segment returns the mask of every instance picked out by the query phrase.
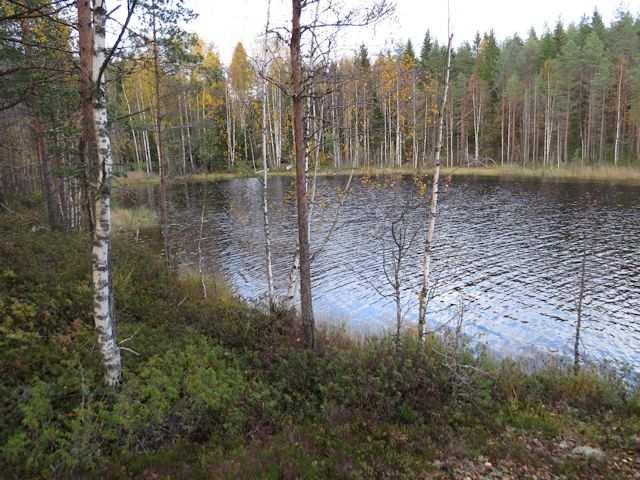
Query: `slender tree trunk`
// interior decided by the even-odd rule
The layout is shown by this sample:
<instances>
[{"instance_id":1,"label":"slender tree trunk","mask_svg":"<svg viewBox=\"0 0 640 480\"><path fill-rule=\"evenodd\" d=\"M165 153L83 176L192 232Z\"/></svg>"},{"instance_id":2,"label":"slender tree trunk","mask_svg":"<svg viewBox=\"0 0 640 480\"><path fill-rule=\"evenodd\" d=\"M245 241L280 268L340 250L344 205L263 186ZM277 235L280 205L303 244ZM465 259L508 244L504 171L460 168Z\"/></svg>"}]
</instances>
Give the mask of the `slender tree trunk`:
<instances>
[{"instance_id":1,"label":"slender tree trunk","mask_svg":"<svg viewBox=\"0 0 640 480\"><path fill-rule=\"evenodd\" d=\"M538 147L539 143L538 138L538 114L537 110L538 100L538 85L537 81L534 81L534 101L533 124L533 161L534 165L538 163L539 148Z\"/></svg>"},{"instance_id":2,"label":"slender tree trunk","mask_svg":"<svg viewBox=\"0 0 640 480\"><path fill-rule=\"evenodd\" d=\"M264 224L265 246L267 277L267 286L268 302L270 310L273 310L275 304L273 282L272 255L271 252L271 233L269 220L268 199L268 165L266 153L266 131L263 135L263 210Z\"/></svg>"},{"instance_id":3,"label":"slender tree trunk","mask_svg":"<svg viewBox=\"0 0 640 480\"><path fill-rule=\"evenodd\" d=\"M126 104L129 117L128 121L130 128L134 145L134 153L136 161L136 169L141 170L141 159L139 149L139 144L137 136L135 129L131 123L132 113L131 105L126 92L126 88L123 81L122 86L123 96ZM86 2L88 0L78 0L82 1ZM84 114L83 117L84 120Z\"/></svg>"},{"instance_id":4,"label":"slender tree trunk","mask_svg":"<svg viewBox=\"0 0 640 480\"><path fill-rule=\"evenodd\" d=\"M605 120L605 108L606 92L604 89L602 92L601 106L600 123L600 135L599 146L598 163L602 164L604 157L604 142Z\"/></svg>"},{"instance_id":5,"label":"slender tree trunk","mask_svg":"<svg viewBox=\"0 0 640 480\"><path fill-rule=\"evenodd\" d=\"M204 232L205 216L207 200L207 186L205 182L202 202L200 224L199 236L197 244L198 256L198 269L200 277L200 281L202 289L204 299L207 299L208 294L207 289L205 278L204 265L204 257L202 249L202 241L204 237Z\"/></svg>"},{"instance_id":6,"label":"slender tree trunk","mask_svg":"<svg viewBox=\"0 0 640 480\"><path fill-rule=\"evenodd\" d=\"M454 116L454 103L453 92L451 92L451 100L449 103L449 121L450 147L450 154L448 157L447 165L448 167L452 166L455 160L456 156L454 137L455 133Z\"/></svg>"},{"instance_id":7,"label":"slender tree trunk","mask_svg":"<svg viewBox=\"0 0 640 480\"><path fill-rule=\"evenodd\" d=\"M360 157L359 153L360 149L359 123L359 107L358 86L358 82L356 79L355 86L355 111L354 126L355 164L356 168L360 166Z\"/></svg>"},{"instance_id":8,"label":"slender tree trunk","mask_svg":"<svg viewBox=\"0 0 640 480\"><path fill-rule=\"evenodd\" d=\"M292 100L293 106L292 119L294 134L294 146L296 165L296 184L298 244L300 252L300 281L301 315L302 323L305 335L305 341L308 348L315 349L315 330L312 301L310 251L309 241L307 192L306 187L307 182L305 164L305 144L303 118L303 101L304 103L302 79L301 42L301 28L300 21L302 9L301 0L292 0L292 24L290 48L291 60Z\"/></svg>"},{"instance_id":9,"label":"slender tree trunk","mask_svg":"<svg viewBox=\"0 0 640 480\"><path fill-rule=\"evenodd\" d=\"M163 142L160 81L160 63L157 33L156 0L153 0L153 8L154 8L152 20L153 50L154 93L155 97L155 119L156 141L160 179L160 216L163 240L165 260L169 268L172 268L172 256L170 248L167 203L167 188L166 184L167 170L167 165L164 153Z\"/></svg>"},{"instance_id":10,"label":"slender tree trunk","mask_svg":"<svg viewBox=\"0 0 640 480\"><path fill-rule=\"evenodd\" d=\"M34 141L36 148L36 153L40 170L40 184L46 208L49 227L53 230L58 230L62 228L62 219L58 206L55 193L55 189L50 169L50 158L48 149L46 143L46 129L35 101L36 97L32 94L29 94L25 102L30 111L31 117L31 127ZM32 33L29 19L22 19L21 24L23 32L23 40L25 44L25 55L30 62L33 57L32 46Z\"/></svg>"},{"instance_id":11,"label":"slender tree trunk","mask_svg":"<svg viewBox=\"0 0 640 480\"><path fill-rule=\"evenodd\" d=\"M384 102L383 109L383 116L384 126L383 130L384 142L384 154L383 165L387 165L387 156L388 148L389 148L387 144L388 142L388 137L387 132L389 127L388 126L389 122L387 112L386 103L388 102Z\"/></svg>"},{"instance_id":12,"label":"slender tree trunk","mask_svg":"<svg viewBox=\"0 0 640 480\"><path fill-rule=\"evenodd\" d=\"M619 73L617 93L616 120L616 129L614 151L614 165L618 165L620 154L620 144L621 134L622 114L621 108L622 98L622 89L623 79L624 65L621 59L619 67Z\"/></svg>"},{"instance_id":13,"label":"slender tree trunk","mask_svg":"<svg viewBox=\"0 0 640 480\"><path fill-rule=\"evenodd\" d=\"M276 90L278 103L276 122L276 130L277 134L276 139L276 167L280 168L282 160L282 117L283 119L282 92L278 89Z\"/></svg>"},{"instance_id":14,"label":"slender tree trunk","mask_svg":"<svg viewBox=\"0 0 640 480\"><path fill-rule=\"evenodd\" d=\"M474 128L474 140L475 142L474 159L476 166L479 162L480 129L481 125L482 106L479 89L480 88L478 84L479 80L475 78L475 84L472 93L473 112Z\"/></svg>"},{"instance_id":15,"label":"slender tree trunk","mask_svg":"<svg viewBox=\"0 0 640 480\"><path fill-rule=\"evenodd\" d=\"M195 166L193 157L192 138L191 130L192 126L191 124L192 120L189 111L189 105L188 100L185 93L183 94L184 116L185 114L186 128L187 142L189 161L192 174L195 170Z\"/></svg>"},{"instance_id":16,"label":"slender tree trunk","mask_svg":"<svg viewBox=\"0 0 640 480\"><path fill-rule=\"evenodd\" d=\"M586 157L588 162L592 162L592 156L593 144L592 137L594 114L593 100L594 98L593 87L591 85L589 93L588 107L587 126L586 125L587 133L587 139L586 144L587 150Z\"/></svg>"},{"instance_id":17,"label":"slender tree trunk","mask_svg":"<svg viewBox=\"0 0 640 480\"><path fill-rule=\"evenodd\" d=\"M333 90L331 93L332 110L331 108L331 120L333 144L333 152L334 168L338 169L339 165L340 142L338 129L336 119L336 109L337 107L335 97L335 93Z\"/></svg>"},{"instance_id":18,"label":"slender tree trunk","mask_svg":"<svg viewBox=\"0 0 640 480\"><path fill-rule=\"evenodd\" d=\"M45 129L37 114L34 111L32 119L32 126L40 170L42 191L45 201L46 208L49 227L53 230L59 230L62 226L62 221L59 212L58 204L55 195L55 190L50 170L50 158L45 139Z\"/></svg>"},{"instance_id":19,"label":"slender tree trunk","mask_svg":"<svg viewBox=\"0 0 640 480\"><path fill-rule=\"evenodd\" d=\"M396 146L396 166L401 168L402 164L401 126L399 88L399 81L400 83L399 72L396 81Z\"/></svg>"},{"instance_id":20,"label":"slender tree trunk","mask_svg":"<svg viewBox=\"0 0 640 480\"><path fill-rule=\"evenodd\" d=\"M417 111L416 101L417 103L416 94L416 72L414 67L412 70L412 146L413 162L413 166L417 171L418 165L418 147L416 135L417 135Z\"/></svg>"},{"instance_id":21,"label":"slender tree trunk","mask_svg":"<svg viewBox=\"0 0 640 480\"><path fill-rule=\"evenodd\" d=\"M451 64L451 49L453 36L450 34L447 49L447 64L443 97L441 107L439 112L438 137L436 145L434 162L435 168L432 185L431 203L428 216L428 229L425 244L422 266L422 286L419 297L418 334L421 340L424 336L426 317L427 298L430 279L430 269L432 253L433 239L435 230L439 189L440 163L440 156L443 140L444 118L449 87Z\"/></svg>"},{"instance_id":22,"label":"slender tree trunk","mask_svg":"<svg viewBox=\"0 0 640 480\"><path fill-rule=\"evenodd\" d=\"M366 167L368 168L370 164L370 135L369 114L367 90L367 83L365 83L364 90L364 119L365 151Z\"/></svg>"},{"instance_id":23,"label":"slender tree trunk","mask_svg":"<svg viewBox=\"0 0 640 480\"><path fill-rule=\"evenodd\" d=\"M528 122L529 112L529 87L525 87L523 104L522 117L522 133L521 137L522 145L522 165L523 167L527 164L529 151L529 137L528 132L529 126Z\"/></svg>"},{"instance_id":24,"label":"slender tree trunk","mask_svg":"<svg viewBox=\"0 0 640 480\"><path fill-rule=\"evenodd\" d=\"M399 244L398 248L399 252L398 251L397 265L394 266L394 282L393 286L394 292L394 298L396 309L396 349L398 349L401 336L402 322L402 301L401 278L401 265L403 253L403 246Z\"/></svg>"},{"instance_id":25,"label":"slender tree trunk","mask_svg":"<svg viewBox=\"0 0 640 480\"><path fill-rule=\"evenodd\" d=\"M501 166L505 165L504 164L504 153L505 149L504 132L504 122L505 124L504 115L504 98L501 103Z\"/></svg>"},{"instance_id":26,"label":"slender tree trunk","mask_svg":"<svg viewBox=\"0 0 640 480\"><path fill-rule=\"evenodd\" d=\"M141 140L145 163L145 170L147 175L150 175L152 171L151 166L151 161L150 148L148 134L146 113L144 110L144 99L141 97L138 84L138 88L135 89L136 99L136 106L139 112L141 112L141 118L144 126L141 133Z\"/></svg>"},{"instance_id":27,"label":"slender tree trunk","mask_svg":"<svg viewBox=\"0 0 640 480\"><path fill-rule=\"evenodd\" d=\"M233 165L233 161L232 144L231 138L232 134L231 124L230 105L228 78L225 81L225 120L227 144L227 168L231 169Z\"/></svg>"},{"instance_id":28,"label":"slender tree trunk","mask_svg":"<svg viewBox=\"0 0 640 480\"><path fill-rule=\"evenodd\" d=\"M580 341L582 322L582 315L585 281L586 250L583 252L580 273L579 291L577 301L577 316L574 347L574 374L577 375L580 369Z\"/></svg>"},{"instance_id":29,"label":"slender tree trunk","mask_svg":"<svg viewBox=\"0 0 640 480\"><path fill-rule=\"evenodd\" d=\"M82 128L79 144L79 159L81 194L85 219L84 224L91 234L94 230L94 219L93 200L91 196L90 180L95 172L95 168L91 168L89 161L97 156L93 126L93 110L92 99L93 95L92 70L93 42L91 4L91 0L77 0L78 22L80 57L80 88ZM132 129L137 162L139 163L138 148L134 130ZM125 97L130 113L130 108L125 90Z\"/></svg>"},{"instance_id":30,"label":"slender tree trunk","mask_svg":"<svg viewBox=\"0 0 640 480\"><path fill-rule=\"evenodd\" d=\"M567 92L567 106L565 118L564 144L564 158L566 163L570 160L569 155L569 146L568 148L569 143L568 138L569 140L570 119L571 111L571 99L570 90L568 87Z\"/></svg>"},{"instance_id":31,"label":"slender tree trunk","mask_svg":"<svg viewBox=\"0 0 640 480\"><path fill-rule=\"evenodd\" d=\"M185 122L182 111L182 103L180 97L178 97L178 105L180 128L181 154L182 160L182 174L186 176L186 169L187 171L186 162L186 152L185 137L184 128Z\"/></svg>"},{"instance_id":32,"label":"slender tree trunk","mask_svg":"<svg viewBox=\"0 0 640 480\"><path fill-rule=\"evenodd\" d=\"M122 367L120 350L116 342L114 300L111 255L111 194L112 172L112 154L107 121L106 85L104 77L98 78L106 58L105 37L105 28L107 11L104 0L94 0L94 45L92 75L95 95L93 112L95 141L97 148L98 186L95 204L96 220L93 247L94 318L95 326L98 333L98 342L101 352L105 369L105 383L109 386L114 387L120 382Z\"/></svg>"},{"instance_id":33,"label":"slender tree trunk","mask_svg":"<svg viewBox=\"0 0 640 480\"><path fill-rule=\"evenodd\" d=\"M551 162L551 150L553 130L553 106L554 102L551 87L551 74L549 70L547 73L547 94L545 110L545 133L544 138L545 142L544 147L544 158L543 163L545 167Z\"/></svg>"},{"instance_id":34,"label":"slender tree trunk","mask_svg":"<svg viewBox=\"0 0 640 480\"><path fill-rule=\"evenodd\" d=\"M263 193L262 197L263 205L264 234L267 281L267 287L268 303L270 311L274 310L275 304L273 282L272 255L271 254L271 233L269 220L268 199L268 168L267 152L268 144L267 137L268 133L267 104L267 91L266 70L268 50L268 39L270 7L270 0L268 3L267 18L263 50L263 60L261 85L262 89L262 152L263 174Z\"/></svg>"},{"instance_id":35,"label":"slender tree trunk","mask_svg":"<svg viewBox=\"0 0 640 480\"><path fill-rule=\"evenodd\" d=\"M511 162L511 152L512 128L511 130L512 124L512 103L510 99L508 102L508 108L507 131L507 152L506 159L508 164L512 163Z\"/></svg>"},{"instance_id":36,"label":"slender tree trunk","mask_svg":"<svg viewBox=\"0 0 640 480\"><path fill-rule=\"evenodd\" d=\"M426 86L425 89L425 99L424 122L424 131L423 146L422 165L423 169L426 165L426 163L428 144L428 129L429 107L429 96L426 92Z\"/></svg>"}]
</instances>

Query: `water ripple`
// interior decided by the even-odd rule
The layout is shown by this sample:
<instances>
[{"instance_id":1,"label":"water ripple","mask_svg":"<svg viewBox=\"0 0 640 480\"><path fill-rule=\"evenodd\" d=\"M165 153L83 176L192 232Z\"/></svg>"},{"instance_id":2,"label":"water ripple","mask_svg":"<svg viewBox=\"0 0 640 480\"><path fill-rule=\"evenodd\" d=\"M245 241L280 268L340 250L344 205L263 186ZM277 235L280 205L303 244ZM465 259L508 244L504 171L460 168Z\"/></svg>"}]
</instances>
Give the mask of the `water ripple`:
<instances>
[{"instance_id":1,"label":"water ripple","mask_svg":"<svg viewBox=\"0 0 640 480\"><path fill-rule=\"evenodd\" d=\"M640 196L639 188L594 184L578 184L457 178L441 195L433 267L437 288L427 320L432 328L450 319L463 298L465 331L500 351L513 354L533 348L569 353L576 314L576 298L583 249L587 251L584 309L584 346L590 356L640 367ZM416 294L420 286L420 245L424 240L426 201L417 197L414 180L406 177L390 186L372 185L356 178L333 236L312 266L316 315L325 321L344 322L348 328L367 333L392 328L395 308L390 299L381 297L377 290L391 293L382 271L383 249L389 248L390 221L397 218L409 198L414 204L407 214L408 231L418 231L418 239L405 264L403 286L407 305L406 325L415 323L417 306ZM183 264L196 264L202 202L206 201L206 230L202 243L207 267L224 275L240 294L252 299L263 296L266 289L260 182L253 178L211 183L175 186L171 193L172 242ZM292 178L276 177L271 180L270 201L273 242L273 266L277 291L283 295L295 247L296 223ZM324 237L336 213L336 193L346 182L345 177L320 179L311 236L315 249Z\"/></svg>"}]
</instances>

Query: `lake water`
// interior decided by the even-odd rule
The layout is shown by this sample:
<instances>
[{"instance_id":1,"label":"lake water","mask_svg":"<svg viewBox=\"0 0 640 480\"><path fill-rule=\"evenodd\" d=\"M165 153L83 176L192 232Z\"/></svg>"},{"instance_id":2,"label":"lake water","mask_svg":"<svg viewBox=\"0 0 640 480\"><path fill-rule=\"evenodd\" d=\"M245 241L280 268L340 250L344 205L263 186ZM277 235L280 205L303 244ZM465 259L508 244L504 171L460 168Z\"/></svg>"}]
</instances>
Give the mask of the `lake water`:
<instances>
[{"instance_id":1,"label":"lake water","mask_svg":"<svg viewBox=\"0 0 640 480\"><path fill-rule=\"evenodd\" d=\"M445 180L440 201L433 261L435 296L428 307L428 329L452 323L462 309L464 332L498 352L518 354L538 349L570 355L573 343L582 256L587 251L583 315L583 348L589 357L640 368L640 187L601 184L457 177ZM403 269L405 326L416 325L421 251L424 240L427 197L420 196L421 186L410 177L356 178L335 223L338 199L348 179L344 177L319 178L311 235L315 251L324 245L312 264L314 309L319 321L343 324L350 330L366 334L394 328L395 310L383 269L390 259L391 223L405 213L404 224L407 234L416 238ZM261 196L263 188L257 178L173 186L169 196L172 240L181 265L196 265L202 205L206 202L203 248L207 270L219 272L240 295L250 299L263 298L266 288ZM292 177L271 178L269 195L273 242L273 263L277 292L284 295L297 237ZM334 222L336 227L328 242L323 241Z\"/></svg>"}]
</instances>

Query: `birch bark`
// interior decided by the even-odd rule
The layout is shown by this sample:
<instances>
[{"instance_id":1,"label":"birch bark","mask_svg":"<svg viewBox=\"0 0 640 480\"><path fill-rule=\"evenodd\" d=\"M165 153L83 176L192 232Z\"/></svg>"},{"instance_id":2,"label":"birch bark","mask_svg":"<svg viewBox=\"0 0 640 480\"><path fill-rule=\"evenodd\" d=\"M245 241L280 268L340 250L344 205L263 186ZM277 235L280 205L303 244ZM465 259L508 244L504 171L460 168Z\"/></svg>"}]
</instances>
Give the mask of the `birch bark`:
<instances>
[{"instance_id":1,"label":"birch bark","mask_svg":"<svg viewBox=\"0 0 640 480\"><path fill-rule=\"evenodd\" d=\"M623 65L622 61L620 62L617 95L616 123L616 132L614 150L614 165L618 165L620 149L621 125L621 102L622 92L623 70Z\"/></svg>"},{"instance_id":2,"label":"birch bark","mask_svg":"<svg viewBox=\"0 0 640 480\"><path fill-rule=\"evenodd\" d=\"M273 310L275 305L274 300L273 275L271 248L271 233L269 220L268 199L268 171L267 150L268 146L267 137L268 132L267 105L267 90L266 71L268 48L267 37L269 29L270 0L267 7L267 20L265 28L265 34L263 50L263 61L261 86L262 88L262 152L263 174L263 193L262 198L263 204L264 236L267 277L268 299L269 309Z\"/></svg>"},{"instance_id":3,"label":"birch bark","mask_svg":"<svg viewBox=\"0 0 640 480\"><path fill-rule=\"evenodd\" d=\"M96 0L94 6L94 25L93 34L94 42L92 79L95 89L93 116L98 160L98 186L95 204L96 222L94 233L93 252L94 314L95 327L98 333L98 342L103 359L105 371L105 383L114 388L121 380L122 364L120 350L116 342L114 301L111 260L111 192L113 159L107 121L106 88L104 77L100 75L105 59L105 28L107 11L104 0Z\"/></svg>"},{"instance_id":4,"label":"birch bark","mask_svg":"<svg viewBox=\"0 0 640 480\"><path fill-rule=\"evenodd\" d=\"M429 286L433 239L435 230L437 211L437 206L439 190L440 160L443 138L444 117L449 87L451 64L451 49L453 36L449 35L447 54L447 65L444 90L439 116L438 137L435 152L435 169L432 186L432 193L431 204L428 216L428 228L423 258L423 265L422 288L419 295L419 307L418 330L419 337L423 339L426 317L426 304Z\"/></svg>"}]
</instances>

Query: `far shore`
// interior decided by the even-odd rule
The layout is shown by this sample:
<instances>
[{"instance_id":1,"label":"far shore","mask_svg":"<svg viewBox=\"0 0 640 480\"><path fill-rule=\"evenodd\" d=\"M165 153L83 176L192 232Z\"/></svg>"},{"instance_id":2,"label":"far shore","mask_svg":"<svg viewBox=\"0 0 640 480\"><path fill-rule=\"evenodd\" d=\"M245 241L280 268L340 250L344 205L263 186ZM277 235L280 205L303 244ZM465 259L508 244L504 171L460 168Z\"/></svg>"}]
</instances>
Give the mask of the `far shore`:
<instances>
[{"instance_id":1,"label":"far shore","mask_svg":"<svg viewBox=\"0 0 640 480\"><path fill-rule=\"evenodd\" d=\"M558 168L526 168L514 166L494 167L441 167L441 176L459 176L519 178L559 181L607 182L611 183L640 185L640 168L603 166L597 167L566 166ZM433 173L433 169L415 169L406 167L398 168L363 168L347 169L321 168L317 174L324 177L353 175L360 176L371 175L375 176L384 175L429 175ZM186 175L169 178L170 182L180 183L187 182L205 182L255 177L257 175L262 175L261 171L255 172L248 170L238 170L234 171L219 171ZM130 186L150 184L159 184L160 178L156 175L148 175L143 172L135 171L115 178L115 186ZM295 170L278 169L269 171L269 176L294 176Z\"/></svg>"}]
</instances>

